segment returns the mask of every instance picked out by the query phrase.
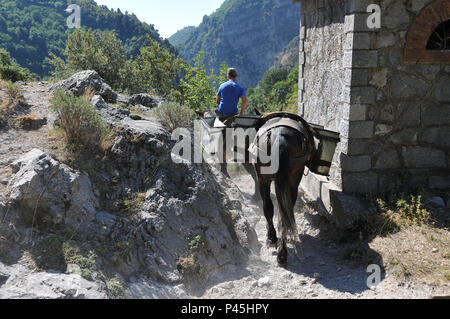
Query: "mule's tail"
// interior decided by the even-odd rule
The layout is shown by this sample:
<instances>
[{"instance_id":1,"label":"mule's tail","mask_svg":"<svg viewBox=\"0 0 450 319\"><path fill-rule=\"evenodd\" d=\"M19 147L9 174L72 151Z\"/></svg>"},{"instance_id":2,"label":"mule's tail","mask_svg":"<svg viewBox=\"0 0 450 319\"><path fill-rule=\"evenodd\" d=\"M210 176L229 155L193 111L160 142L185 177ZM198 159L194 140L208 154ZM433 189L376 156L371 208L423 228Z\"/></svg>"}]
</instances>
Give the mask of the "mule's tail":
<instances>
[{"instance_id":1,"label":"mule's tail","mask_svg":"<svg viewBox=\"0 0 450 319\"><path fill-rule=\"evenodd\" d=\"M298 235L294 212L295 202L293 198L293 191L290 184L290 170L292 169L290 166L290 161L291 153L288 140L280 134L278 139L279 153L279 169L275 176L275 188L279 209L281 225L281 232L293 240L297 240Z\"/></svg>"}]
</instances>

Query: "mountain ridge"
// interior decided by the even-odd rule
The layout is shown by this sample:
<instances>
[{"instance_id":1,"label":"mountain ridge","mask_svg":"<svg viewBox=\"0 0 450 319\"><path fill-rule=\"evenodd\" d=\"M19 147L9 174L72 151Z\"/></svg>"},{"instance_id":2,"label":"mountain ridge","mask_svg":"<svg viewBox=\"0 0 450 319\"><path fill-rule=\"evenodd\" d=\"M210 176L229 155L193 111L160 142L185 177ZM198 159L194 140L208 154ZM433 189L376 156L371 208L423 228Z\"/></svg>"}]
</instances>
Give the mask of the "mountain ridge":
<instances>
[{"instance_id":1,"label":"mountain ridge","mask_svg":"<svg viewBox=\"0 0 450 319\"><path fill-rule=\"evenodd\" d=\"M202 22L195 30L191 30L184 43L177 43L176 47L181 56L187 61L191 61L199 51L203 51L205 56L205 62L207 69L212 68L218 70L220 63L224 61L229 65L237 68L241 72L240 81L246 86L255 86L262 76L275 62L276 58L291 41L298 35L300 20L300 8L290 0L227 0L212 14L204 17ZM178 37L177 33L170 38Z\"/></svg>"}]
</instances>

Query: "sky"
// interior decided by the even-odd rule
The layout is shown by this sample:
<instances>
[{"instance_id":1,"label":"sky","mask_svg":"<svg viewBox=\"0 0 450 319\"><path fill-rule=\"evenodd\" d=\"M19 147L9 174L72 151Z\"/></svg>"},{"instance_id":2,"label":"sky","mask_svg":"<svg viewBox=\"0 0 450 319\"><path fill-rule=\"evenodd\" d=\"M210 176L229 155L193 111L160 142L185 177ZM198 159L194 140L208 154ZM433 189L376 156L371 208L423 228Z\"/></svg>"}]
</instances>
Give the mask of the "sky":
<instances>
[{"instance_id":1,"label":"sky","mask_svg":"<svg viewBox=\"0 0 450 319\"><path fill-rule=\"evenodd\" d=\"M119 8L123 13L127 11L135 14L140 20L149 24L154 24L155 28L158 30L162 37L167 38L179 30L187 26L198 26L201 22L204 15L208 15L212 13L221 6L224 0L95 0L100 5L104 5L115 9Z\"/></svg>"}]
</instances>

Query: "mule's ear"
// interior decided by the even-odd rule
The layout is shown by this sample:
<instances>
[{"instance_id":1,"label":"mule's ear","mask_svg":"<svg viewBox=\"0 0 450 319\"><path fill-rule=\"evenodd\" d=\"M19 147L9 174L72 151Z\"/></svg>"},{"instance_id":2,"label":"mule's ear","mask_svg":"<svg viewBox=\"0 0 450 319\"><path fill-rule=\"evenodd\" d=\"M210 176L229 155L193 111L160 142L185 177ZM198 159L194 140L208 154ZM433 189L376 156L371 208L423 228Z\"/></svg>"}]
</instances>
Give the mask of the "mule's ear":
<instances>
[{"instance_id":1,"label":"mule's ear","mask_svg":"<svg viewBox=\"0 0 450 319\"><path fill-rule=\"evenodd\" d=\"M259 110L255 107L254 110L256 115L258 116L262 116L262 115Z\"/></svg>"}]
</instances>

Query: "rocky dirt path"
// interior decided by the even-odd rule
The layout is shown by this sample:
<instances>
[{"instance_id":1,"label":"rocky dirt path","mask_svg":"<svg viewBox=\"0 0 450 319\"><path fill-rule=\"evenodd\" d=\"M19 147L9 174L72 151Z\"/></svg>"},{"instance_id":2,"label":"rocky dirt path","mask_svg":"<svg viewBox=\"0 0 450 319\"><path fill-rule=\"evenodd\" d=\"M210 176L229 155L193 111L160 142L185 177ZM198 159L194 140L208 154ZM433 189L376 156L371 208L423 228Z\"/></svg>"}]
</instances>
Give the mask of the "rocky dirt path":
<instances>
[{"instance_id":1,"label":"rocky dirt path","mask_svg":"<svg viewBox=\"0 0 450 319\"><path fill-rule=\"evenodd\" d=\"M251 210L245 210L252 216L246 216L256 231L261 247L260 254L251 256L245 264L225 266L209 280L206 289L194 294L187 294L184 288L176 286L177 292L166 296L171 297L229 298L233 299L246 298L427 298L432 295L440 295L449 294L448 288L436 288L416 283L400 281L389 274L383 276L382 281L376 288L371 289L367 287L367 263L353 264L345 261L346 246L331 238L335 238L336 232L333 226L304 204L304 200L297 201L296 212L297 223L302 242L302 250L298 249L299 257L291 247L289 254L288 267L284 269L276 265L276 249L266 247L266 223L261 210L254 201ZM0 202L5 194L7 177L11 174L9 164L35 147L51 154L53 144L48 137L48 126L45 125L36 130L11 129L0 131ZM50 98L50 84L37 82L24 85L25 93L24 99L29 106L22 115L33 114L38 118L47 118ZM254 191L252 178L245 174L235 174L233 181L243 194L250 199ZM166 297L155 293L155 287L146 290L139 286L140 291L138 295L143 298ZM169 285L164 285L160 290L167 290ZM20 263L27 269L26 260ZM360 249L370 250L369 246ZM231 193L237 189L230 189ZM0 97L4 93L0 91ZM0 272L0 284L2 279Z\"/></svg>"},{"instance_id":2,"label":"rocky dirt path","mask_svg":"<svg viewBox=\"0 0 450 319\"><path fill-rule=\"evenodd\" d=\"M28 130L11 128L7 130L0 130L0 199L4 195L6 190L7 178L11 173L9 165L21 156L34 148L39 148L45 151L51 151L51 144L48 138L48 126L44 125L37 130ZM33 115L37 118L46 118L48 115L48 109L51 97L49 84L45 82L33 82L22 85L24 92L24 100L28 107L23 107L23 115ZM5 92L0 92L2 98Z\"/></svg>"},{"instance_id":3,"label":"rocky dirt path","mask_svg":"<svg viewBox=\"0 0 450 319\"><path fill-rule=\"evenodd\" d=\"M334 242L322 238L324 234L334 231L333 227L315 212L307 209L302 200L298 200L296 208L297 223L302 243L303 255L297 256L291 246L287 269L280 268L276 264L276 249L267 247L265 243L266 233L266 223L261 211L255 207L259 215L255 218L255 228L262 248L259 256L253 256L245 265L231 266L226 270L215 276L202 298L230 298L234 299L247 298L382 298L427 298L433 295L449 293L443 288L436 288L416 283L399 281L388 274L382 276L382 281L377 287L369 289L367 285L367 265L357 265L347 262L342 258L345 248ZM249 175L238 175L232 179L242 192L249 197L253 192L253 183Z\"/></svg>"}]
</instances>

